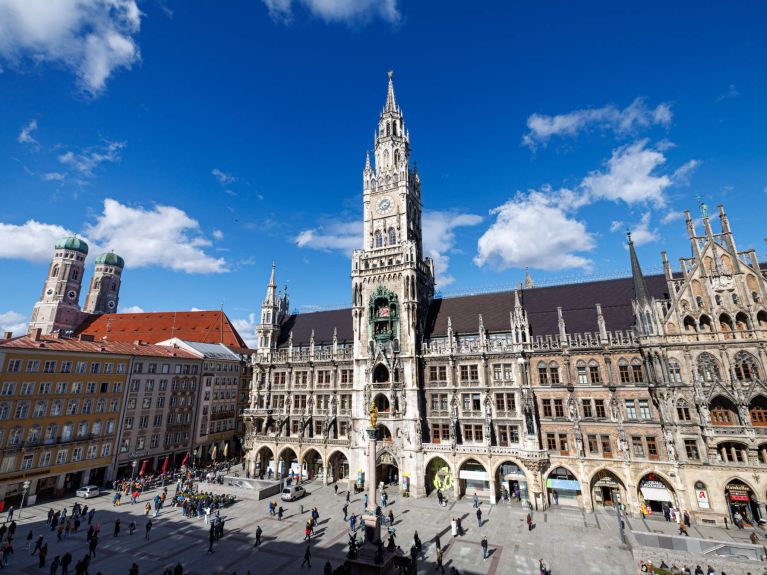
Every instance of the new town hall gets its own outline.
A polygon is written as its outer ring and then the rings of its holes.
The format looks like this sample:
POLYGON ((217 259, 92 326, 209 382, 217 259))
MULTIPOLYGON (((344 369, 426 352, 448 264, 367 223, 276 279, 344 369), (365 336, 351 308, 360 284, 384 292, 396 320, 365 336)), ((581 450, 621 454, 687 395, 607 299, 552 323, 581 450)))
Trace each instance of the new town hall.
POLYGON ((767 516, 767 483, 764 472, 767 461, 767 352, 767 284, 754 251, 738 251, 724 209, 719 207, 717 232, 704 210, 702 230, 696 230, 688 212, 686 222, 692 253, 675 272, 663 252, 664 275, 644 276, 629 238, 631 278, 537 288, 530 279, 514 291, 441 299, 434 297, 434 264, 422 251, 422 184, 410 161, 410 137, 389 76, 387 99, 378 122, 373 160, 368 156, 363 172, 364 245, 351 256, 351 308, 317 313, 289 314, 287 294, 277 294, 274 267, 258 325, 258 349, 252 355, 253 378, 250 407, 244 411, 249 472, 259 475, 268 469, 324 476, 326 481, 364 482, 367 464, 365 430, 371 401, 378 407, 379 476, 394 482, 411 497, 423 497, 438 487, 451 497, 476 493, 494 503, 507 493, 529 500, 538 510, 557 502, 589 509, 621 503, 632 513, 659 511, 664 503, 687 510, 700 521, 721 523, 737 511, 752 521, 767 516))

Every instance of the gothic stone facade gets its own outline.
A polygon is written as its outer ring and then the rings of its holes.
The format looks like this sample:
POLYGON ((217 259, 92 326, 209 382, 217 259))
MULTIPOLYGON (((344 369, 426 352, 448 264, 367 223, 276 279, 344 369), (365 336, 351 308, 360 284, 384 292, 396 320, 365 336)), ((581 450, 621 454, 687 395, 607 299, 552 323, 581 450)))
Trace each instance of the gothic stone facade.
POLYGON ((516 291, 443 299, 435 298, 433 264, 423 253, 421 234, 421 186, 417 171, 410 166, 410 138, 390 78, 387 97, 376 132, 374 167, 368 157, 363 173, 364 248, 352 254, 351 309, 290 315, 287 294, 277 295, 273 268, 258 330, 259 348, 252 358, 253 378, 250 408, 245 410, 247 458, 251 474, 295 471, 310 476, 322 472, 326 482, 363 480, 368 471, 365 435, 371 401, 377 405, 379 434, 378 463, 383 479, 394 479, 414 497, 425 496, 439 486, 452 496, 476 493, 495 502, 507 492, 529 500, 538 510, 556 502, 589 509, 621 503, 632 513, 659 511, 663 502, 685 509, 702 521, 721 522, 737 510, 753 520, 765 515, 767 484, 763 477, 767 455, 767 389, 764 383, 767 335, 767 282, 754 252, 738 252, 723 208, 719 214, 721 232, 715 234, 705 213, 703 235, 698 236, 687 213, 687 225, 694 256, 683 260, 681 272, 673 273, 664 254, 665 274, 644 277, 629 238, 632 278, 538 288, 529 280, 516 291))

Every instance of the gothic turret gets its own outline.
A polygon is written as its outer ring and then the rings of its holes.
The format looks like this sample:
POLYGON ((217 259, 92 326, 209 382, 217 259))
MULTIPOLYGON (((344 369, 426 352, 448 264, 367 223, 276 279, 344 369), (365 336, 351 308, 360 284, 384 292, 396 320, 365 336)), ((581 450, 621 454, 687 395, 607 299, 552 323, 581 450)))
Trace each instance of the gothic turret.
POLYGON ((121 282, 121 277, 124 267, 124 259, 111 251, 101 255, 96 259, 94 273, 86 299, 84 311, 93 314, 116 313, 119 301, 119 293, 121 282))
POLYGON ((276 282, 276 264, 273 263, 265 297, 262 303, 260 322, 256 328, 258 339, 258 349, 268 351, 276 348, 281 323, 287 313, 289 305, 287 291, 287 287, 282 296, 278 296, 276 282))
POLYGON ((655 326, 653 304, 645 279, 643 275, 630 232, 627 234, 631 265, 634 294, 633 306, 637 329, 640 336, 646 336, 656 334, 655 326))

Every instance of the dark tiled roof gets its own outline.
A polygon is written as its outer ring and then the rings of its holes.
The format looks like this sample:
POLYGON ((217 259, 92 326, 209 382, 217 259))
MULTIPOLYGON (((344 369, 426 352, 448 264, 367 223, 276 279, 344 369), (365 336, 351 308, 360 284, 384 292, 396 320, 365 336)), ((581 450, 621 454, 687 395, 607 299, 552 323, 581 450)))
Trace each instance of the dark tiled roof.
MULTIPOLYGON (((562 307, 567 333, 598 332, 596 304, 601 304, 607 331, 624 331, 632 328, 635 322, 631 303, 634 297, 632 277, 583 283, 534 288, 521 291, 521 301, 527 313, 533 336, 557 335, 558 331, 557 307, 562 307)), ((446 335, 449 316, 455 333, 473 334, 479 332, 479 314, 483 316, 483 323, 488 333, 510 331, 510 313, 514 307, 514 291, 506 291, 439 299, 435 299, 430 306, 426 328, 427 336, 439 337, 446 335)), ((336 310, 292 315, 283 323, 278 345, 285 348, 292 329, 294 346, 309 345, 312 329, 315 333, 315 345, 332 343, 333 329, 337 328, 338 342, 352 342, 353 332, 351 308, 336 310)), ((668 298, 667 285, 663 275, 645 276, 650 296, 661 299, 668 298)))
POLYGON ((76 334, 92 335, 96 340, 107 339, 113 341, 131 342, 139 340, 149 343, 155 343, 175 337, 184 340, 206 343, 223 343, 224 345, 245 348, 247 346, 223 311, 213 311, 164 312, 156 313, 120 313, 91 316, 76 330, 76 334))
MULTIPOLYGON (((628 330, 635 324, 631 302, 634 296, 632 277, 585 283, 561 285, 521 290, 521 302, 526 311, 533 336, 558 334, 558 324, 557 307, 562 307, 567 333, 598 332, 596 303, 601 304, 607 331, 628 330)), ((510 327, 510 313, 514 306, 514 291, 508 291, 435 300, 431 305, 427 326, 427 333, 432 336, 446 335, 448 316, 452 321, 453 331, 459 333, 478 333, 479 327, 478 315, 482 314, 484 327, 489 332, 509 331, 510 327)), ((651 295, 657 298, 664 298, 668 287, 662 274, 645 277, 651 295)))
POLYGON ((335 310, 297 314, 292 314, 282 323, 280 336, 278 342, 278 347, 287 347, 290 332, 293 332, 293 346, 304 346, 309 345, 312 331, 314 332, 315 345, 332 344, 334 327, 337 331, 338 343, 353 342, 353 329, 351 308, 335 310))

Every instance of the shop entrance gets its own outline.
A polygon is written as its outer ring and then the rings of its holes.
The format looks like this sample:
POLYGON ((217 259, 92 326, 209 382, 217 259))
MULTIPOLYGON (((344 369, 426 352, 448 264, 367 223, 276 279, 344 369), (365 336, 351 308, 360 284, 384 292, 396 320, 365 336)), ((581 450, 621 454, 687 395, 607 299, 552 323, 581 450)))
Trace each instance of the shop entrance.
POLYGON ((643 506, 643 514, 662 513, 664 505, 676 507, 676 496, 674 491, 663 478, 653 473, 649 473, 640 480, 638 486, 640 504, 643 506))
POLYGON ((463 496, 472 496, 476 493, 480 497, 490 498, 490 475, 485 469, 483 465, 474 459, 469 459, 460 466, 458 477, 459 477, 460 493, 463 496))
POLYGON ((572 472, 564 467, 556 467, 550 474, 546 482, 547 491, 549 499, 549 505, 581 506, 582 502, 581 487, 580 483, 572 472))
POLYGON ((377 459, 376 473, 379 483, 383 483, 386 485, 395 485, 399 483, 399 469, 395 458, 389 452, 382 452, 377 459))
POLYGON ((428 462, 425 478, 425 488, 427 496, 438 489, 442 491, 443 495, 449 495, 452 491, 454 483, 454 479, 450 471, 449 466, 445 460, 439 457, 436 457, 428 462))
POLYGON ((596 474, 592 479, 592 495, 593 505, 595 508, 604 507, 614 507, 622 504, 623 500, 624 486, 620 479, 612 472, 608 470, 602 470, 596 474))
POLYGON ((506 461, 499 466, 496 473, 496 483, 498 487, 497 500, 510 501, 517 501, 519 502, 528 500, 528 489, 526 477, 523 470, 515 463, 511 461, 506 461))
POLYGON ((725 488, 725 495, 729 510, 732 522, 737 524, 738 520, 742 518, 745 527, 749 527, 758 522, 760 518, 758 506, 754 493, 748 485, 738 480, 732 480, 725 488))

